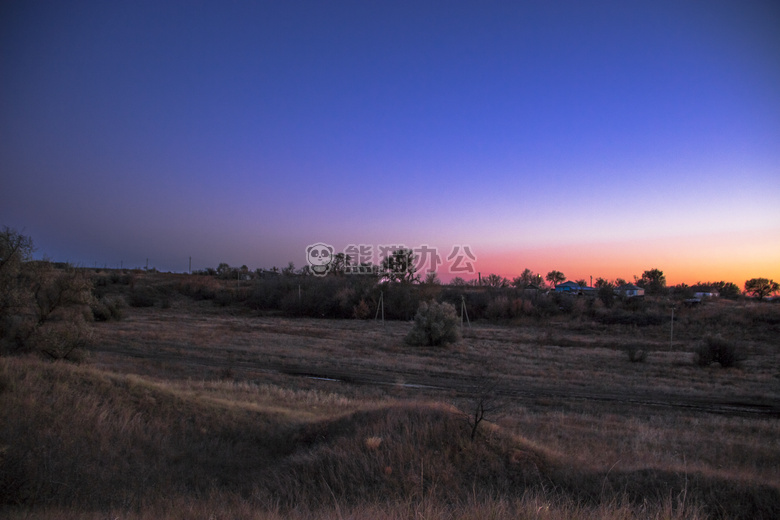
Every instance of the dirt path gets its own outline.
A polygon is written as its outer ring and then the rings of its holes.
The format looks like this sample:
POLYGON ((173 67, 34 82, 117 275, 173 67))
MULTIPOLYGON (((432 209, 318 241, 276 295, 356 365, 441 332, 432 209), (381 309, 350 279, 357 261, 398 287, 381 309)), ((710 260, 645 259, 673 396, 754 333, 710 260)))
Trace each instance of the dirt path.
POLYGON ((208 371, 229 371, 232 377, 238 379, 254 379, 263 374, 272 374, 317 380, 334 384, 404 389, 435 397, 445 396, 465 400, 489 394, 491 398, 519 400, 530 403, 543 401, 549 404, 567 404, 573 407, 580 401, 635 407, 665 408, 734 416, 761 416, 780 419, 780 403, 763 398, 741 399, 691 397, 683 394, 667 392, 605 391, 558 385, 541 385, 535 381, 501 378, 494 380, 482 376, 451 370, 448 366, 427 367, 423 370, 400 370, 385 366, 370 367, 362 360, 355 362, 341 360, 337 363, 308 362, 300 356, 266 356, 253 360, 218 357, 189 352, 185 355, 161 349, 154 351, 126 346, 108 345, 101 348, 101 352, 165 364, 169 366, 208 371))

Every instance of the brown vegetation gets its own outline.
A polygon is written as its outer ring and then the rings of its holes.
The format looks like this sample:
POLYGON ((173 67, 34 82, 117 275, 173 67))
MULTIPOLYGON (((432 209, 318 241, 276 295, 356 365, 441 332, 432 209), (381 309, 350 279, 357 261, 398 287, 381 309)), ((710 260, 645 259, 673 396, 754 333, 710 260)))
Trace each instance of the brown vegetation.
MULTIPOLYGON (((92 322, 87 364, 51 363, 34 356, 0 358, 0 509, 7 517, 238 518, 771 518, 780 515, 780 439, 777 344, 778 308, 769 304, 715 304, 676 311, 674 342, 670 344, 669 323, 605 323, 589 314, 504 316, 502 324, 478 322, 454 345, 434 349, 409 346, 405 342, 411 323, 259 316, 242 305, 216 306, 196 295, 247 290, 209 277, 137 274, 127 283, 107 281, 98 298, 126 298, 133 290, 149 294, 153 305, 124 308, 122 320, 92 322), (744 361, 736 368, 698 367, 692 356, 704 333, 717 334, 738 346, 744 361), (490 386, 492 402, 478 431, 471 414, 485 386, 490 386), (628 345, 647 353, 644 363, 626 363, 628 345)), ((615 312, 662 313, 663 305, 649 300, 636 310, 616 303, 615 312)))

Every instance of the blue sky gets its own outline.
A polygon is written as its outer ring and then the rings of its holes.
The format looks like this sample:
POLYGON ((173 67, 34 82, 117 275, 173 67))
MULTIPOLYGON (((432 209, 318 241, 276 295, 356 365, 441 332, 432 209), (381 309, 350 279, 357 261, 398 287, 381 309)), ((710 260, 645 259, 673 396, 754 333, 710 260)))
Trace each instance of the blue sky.
POLYGON ((724 279, 742 284, 748 276, 780 277, 780 14, 777 2, 36 2, 8 1, 0 7, 0 222, 33 236, 40 255, 85 265, 153 266, 183 272, 191 255, 194 269, 225 263, 254 267, 305 265, 304 247, 320 240, 341 249, 348 244, 433 244, 446 255, 454 244, 469 244, 478 258, 477 270, 513 277, 527 267, 539 272, 559 269, 570 277, 628 277, 655 266, 665 271, 670 282, 724 279))

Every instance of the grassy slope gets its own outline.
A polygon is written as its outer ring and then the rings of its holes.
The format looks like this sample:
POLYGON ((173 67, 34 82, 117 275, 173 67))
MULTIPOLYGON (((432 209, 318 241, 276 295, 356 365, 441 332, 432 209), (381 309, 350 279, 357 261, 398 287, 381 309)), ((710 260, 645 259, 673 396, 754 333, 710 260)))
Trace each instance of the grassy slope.
POLYGON ((18 358, 0 360, 0 504, 17 506, 8 511, 21 515, 33 504, 38 516, 82 515, 84 511, 120 511, 140 517, 186 518, 221 511, 244 517, 309 516, 311 511, 327 511, 321 515, 398 518, 422 514, 434 518, 451 517, 454 506, 462 517, 514 517, 544 512, 547 518, 703 517, 724 515, 729 518, 770 518, 780 516, 780 492, 774 487, 693 472, 588 469, 563 456, 493 426, 484 428, 479 438, 472 443, 464 416, 449 406, 409 402, 361 402, 316 392, 299 392, 242 383, 195 384, 159 382, 137 376, 118 375, 92 368, 18 358))

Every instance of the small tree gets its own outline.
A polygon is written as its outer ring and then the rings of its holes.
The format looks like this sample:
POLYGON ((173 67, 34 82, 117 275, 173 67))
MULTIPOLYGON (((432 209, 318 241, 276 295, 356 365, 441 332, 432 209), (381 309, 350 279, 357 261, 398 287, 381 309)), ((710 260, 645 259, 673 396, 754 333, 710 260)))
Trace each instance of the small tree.
POLYGON ((713 284, 713 288, 715 288, 719 293, 720 297, 728 299, 734 299, 738 298, 741 294, 739 287, 735 284, 731 282, 720 281, 713 284))
POLYGON ((0 339, 5 336, 11 324, 11 317, 21 312, 25 306, 26 294, 21 279, 24 263, 31 259, 34 248, 32 239, 8 227, 4 227, 0 233, 0 339))
POLYGON ((484 286, 498 288, 505 288, 509 286, 509 283, 507 279, 496 274, 491 274, 481 279, 484 286))
POLYGON ((754 279, 747 280, 744 285, 746 294, 752 295, 758 299, 761 300, 770 295, 780 290, 780 285, 775 281, 765 278, 752 278, 754 279))
POLYGON ((6 227, 0 234, 0 353, 36 352, 54 358, 76 359, 76 350, 85 345, 89 336, 83 316, 91 297, 92 284, 83 271, 55 269, 51 262, 30 260, 33 249, 32 239, 6 227))
POLYGON ((663 271, 654 268, 649 270, 644 271, 641 278, 634 277, 636 284, 640 287, 644 288, 647 294, 652 295, 663 294, 666 290, 666 280, 663 271))
POLYGON ((382 260, 382 271, 387 280, 393 282, 397 282, 416 283, 420 281, 420 276, 416 273, 415 256, 413 250, 401 248, 394 251, 382 260))
POLYGON ((411 345, 428 346, 438 346, 457 342, 460 338, 459 319, 453 306, 448 303, 440 303, 433 301, 421 303, 415 316, 413 328, 404 340, 411 345))
POLYGON ((564 282, 566 279, 565 275, 561 272, 556 270, 551 270, 546 276, 546 280, 552 284, 554 288, 560 283, 564 282))
POLYGON ((599 277, 595 282, 595 286, 598 290, 598 297, 606 307, 610 307, 614 304, 615 295, 614 291, 615 287, 612 283, 607 280, 603 278, 599 277))
POLYGON ((512 285, 518 288, 524 288, 530 285, 542 286, 544 282, 543 277, 539 274, 534 273, 534 272, 527 268, 525 268, 521 275, 513 279, 512 285))
POLYGON ((441 283, 436 272, 434 271, 429 271, 426 275, 423 283, 427 285, 440 285, 441 283))
POLYGON ((497 397, 497 382, 493 379, 487 377, 482 378, 480 384, 473 389, 473 397, 471 401, 471 411, 466 416, 471 431, 470 436, 471 441, 475 440, 481 423, 485 420, 486 416, 496 411, 500 408, 497 397))

